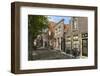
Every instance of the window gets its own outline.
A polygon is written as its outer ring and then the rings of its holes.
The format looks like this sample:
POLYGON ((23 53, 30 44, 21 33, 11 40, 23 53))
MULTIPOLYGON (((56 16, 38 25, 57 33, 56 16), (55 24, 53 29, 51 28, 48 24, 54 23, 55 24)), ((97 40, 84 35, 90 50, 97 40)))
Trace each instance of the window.
POLYGON ((78 22, 77 18, 74 18, 73 23, 74 21, 73 25, 73 29, 76 29, 74 30, 78 29, 78 22))

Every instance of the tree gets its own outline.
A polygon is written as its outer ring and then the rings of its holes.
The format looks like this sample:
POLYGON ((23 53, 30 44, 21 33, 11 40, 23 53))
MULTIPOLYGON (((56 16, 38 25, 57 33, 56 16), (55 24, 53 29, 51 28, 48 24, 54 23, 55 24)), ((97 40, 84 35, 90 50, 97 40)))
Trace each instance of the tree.
POLYGON ((45 30, 48 26, 48 18, 46 16, 36 15, 28 15, 28 43, 29 57, 28 56, 29 60, 31 60, 33 56, 32 57, 32 52, 35 47, 33 43, 35 38, 37 37, 37 35, 41 34, 43 31, 44 28, 45 30))
POLYGON ((38 35, 42 33, 44 31, 42 30, 48 27, 48 20, 46 16, 36 15, 29 15, 28 18, 28 31, 29 39, 32 39, 28 41, 32 44, 29 45, 35 45, 31 43, 33 42, 31 41, 35 41, 34 40, 37 36, 38 35))
POLYGON ((48 20, 46 16, 36 15, 29 15, 28 18, 28 30, 30 34, 31 32, 32 36, 33 39, 37 37, 37 35, 42 33, 42 30, 48 27, 48 20))

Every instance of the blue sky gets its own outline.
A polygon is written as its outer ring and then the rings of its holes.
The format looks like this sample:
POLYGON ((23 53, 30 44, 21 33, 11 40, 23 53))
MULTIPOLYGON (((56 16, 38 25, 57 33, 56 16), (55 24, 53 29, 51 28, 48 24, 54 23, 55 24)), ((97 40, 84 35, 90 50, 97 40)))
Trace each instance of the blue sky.
POLYGON ((64 24, 69 24, 71 17, 65 16, 48 16, 49 21, 52 21, 57 23, 58 22, 63 19, 64 19, 64 24))

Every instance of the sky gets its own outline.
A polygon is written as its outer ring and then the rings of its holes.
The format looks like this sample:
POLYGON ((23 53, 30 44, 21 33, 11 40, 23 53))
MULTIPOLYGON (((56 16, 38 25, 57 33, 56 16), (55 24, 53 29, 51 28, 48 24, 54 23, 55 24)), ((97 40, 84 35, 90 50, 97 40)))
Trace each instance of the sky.
POLYGON ((71 17, 65 16, 48 16, 49 21, 52 21, 57 23, 58 22, 63 19, 64 19, 64 24, 69 24, 69 23, 71 19, 71 17))

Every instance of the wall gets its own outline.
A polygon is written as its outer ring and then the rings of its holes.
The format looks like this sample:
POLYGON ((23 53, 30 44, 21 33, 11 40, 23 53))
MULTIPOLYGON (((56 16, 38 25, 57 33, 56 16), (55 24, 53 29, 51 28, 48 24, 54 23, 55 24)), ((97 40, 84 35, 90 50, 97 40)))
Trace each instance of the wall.
MULTIPOLYGON (((10 58, 11 52, 11 39, 10 41, 11 37, 11 17, 10 13, 11 13, 10 7, 11 9, 10 4, 11 2, 16 1, 14 0, 0 0, 0 76, 92 76, 96 75, 94 76, 99 76, 100 72, 99 69, 100 71, 100 60, 99 58, 98 65, 99 63, 98 67, 99 66, 98 70, 87 70, 75 71, 59 72, 45 73, 31 74, 27 74, 15 75, 11 73, 10 72, 10 64, 11 56, 10 58)), ((100 2, 99 0, 15 0, 17 1, 24 1, 28 2, 26 1, 32 2, 51 3, 62 4, 81 5, 94 6, 98 6, 99 8, 98 19, 98 23, 99 25, 100 23, 100 5, 99 7, 100 2)), ((98 33, 100 33, 100 26, 98 25, 98 33)), ((98 51, 99 57, 100 59, 100 51, 98 51)), ((100 40, 98 40, 99 45, 97 46, 100 46, 100 40)), ((98 39, 100 39, 100 35, 99 34, 98 39)), ((100 50, 99 47, 98 50, 100 50)))

